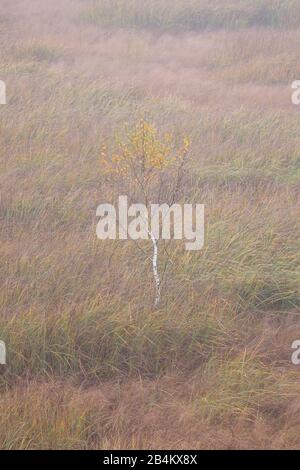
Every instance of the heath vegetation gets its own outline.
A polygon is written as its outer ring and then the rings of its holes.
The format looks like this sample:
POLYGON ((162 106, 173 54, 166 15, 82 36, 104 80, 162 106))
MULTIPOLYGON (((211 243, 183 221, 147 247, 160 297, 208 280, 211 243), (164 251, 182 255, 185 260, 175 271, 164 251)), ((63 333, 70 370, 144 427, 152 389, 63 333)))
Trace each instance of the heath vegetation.
POLYGON ((38 2, 32 0, 4 1, 0 17, 0 79, 7 83, 7 105, 0 105, 0 313, 0 337, 7 345, 7 365, 0 374, 0 449, 185 448, 299 448, 300 400, 299 370, 291 364, 291 343, 300 337, 300 158, 299 109, 291 104, 291 82, 300 78, 299 40, 300 12, 297 0, 209 0, 57 0, 38 2), (98 240, 96 209, 101 202, 110 202, 125 189, 136 200, 143 196, 154 199, 163 180, 164 196, 178 202, 205 203, 206 242, 202 250, 188 253, 181 242, 173 241, 160 252, 159 263, 163 293, 158 308, 153 308, 154 279, 151 267, 152 241, 98 240), (134 158, 143 141, 145 161, 134 158))

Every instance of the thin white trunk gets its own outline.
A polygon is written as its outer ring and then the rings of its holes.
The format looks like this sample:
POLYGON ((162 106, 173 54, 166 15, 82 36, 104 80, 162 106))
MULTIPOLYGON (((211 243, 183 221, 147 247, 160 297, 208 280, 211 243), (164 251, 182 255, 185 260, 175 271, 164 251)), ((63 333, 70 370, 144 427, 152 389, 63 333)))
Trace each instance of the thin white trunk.
POLYGON ((153 232, 149 231, 149 234, 151 238, 153 246, 153 247, 152 268, 156 287, 156 292, 154 304, 155 309, 158 305, 160 301, 161 293, 161 283, 160 278, 158 272, 157 264, 158 254, 158 244, 156 239, 152 233, 153 232))

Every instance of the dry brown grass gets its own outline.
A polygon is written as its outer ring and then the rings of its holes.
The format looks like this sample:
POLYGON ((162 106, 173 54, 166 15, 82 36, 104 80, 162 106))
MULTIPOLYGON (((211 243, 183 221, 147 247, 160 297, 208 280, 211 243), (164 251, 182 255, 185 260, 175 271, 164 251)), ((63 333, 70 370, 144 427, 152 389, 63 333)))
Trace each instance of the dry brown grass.
MULTIPOLYGON (((199 373, 195 376, 187 378, 180 375, 171 375, 150 381, 144 379, 105 383, 86 389, 57 381, 44 383, 33 382, 15 387, 13 391, 3 395, 1 402, 2 429, 1 438, 2 447, 6 449, 38 449, 42 448, 69 449, 210 449, 298 448, 297 430, 299 425, 299 386, 295 388, 295 375, 282 389, 282 394, 289 394, 285 402, 275 395, 272 386, 266 384, 258 397, 255 382, 244 389, 235 383, 236 379, 252 380, 258 374, 267 374, 269 381, 274 380, 267 371, 256 370, 251 357, 251 373, 248 377, 248 364, 243 363, 243 370, 238 363, 233 365, 229 376, 229 389, 212 389, 207 393, 208 386, 220 386, 215 377, 210 384, 199 379, 199 373), (240 407, 242 401, 253 408, 240 407), (257 405, 261 398, 263 402, 259 411, 257 405), (272 400, 271 410, 268 400, 272 400)), ((206 380, 208 376, 201 370, 206 380)))
MULTIPOLYGON (((0 79, 7 82, 8 104, 0 107, 0 237, 0 339, 6 340, 9 366, 1 378, 0 448, 55 448, 299 448, 298 430, 300 418, 298 372, 290 363, 292 341, 299 338, 300 275, 299 214, 299 127, 297 109, 290 104, 290 80, 299 79, 300 65, 297 53, 299 30, 287 28, 287 22, 269 28, 254 24, 252 29, 222 30, 198 32, 196 28, 165 28, 163 20, 155 32, 148 28, 119 28, 115 21, 114 28, 82 21, 83 14, 90 6, 90 1, 69 0, 45 2, 21 0, 4 3, 0 24, 0 79), (135 122, 144 115, 162 130, 191 135, 192 146, 185 190, 189 202, 203 202, 206 206, 206 244, 200 253, 187 253, 179 242, 171 245, 160 311, 152 312, 153 286, 149 258, 152 249, 146 241, 138 249, 134 242, 100 242, 95 235, 97 205, 110 198, 103 181, 99 156, 103 138, 110 142, 115 131, 135 122)), ((168 257, 165 252, 160 260, 161 267, 168 257)))

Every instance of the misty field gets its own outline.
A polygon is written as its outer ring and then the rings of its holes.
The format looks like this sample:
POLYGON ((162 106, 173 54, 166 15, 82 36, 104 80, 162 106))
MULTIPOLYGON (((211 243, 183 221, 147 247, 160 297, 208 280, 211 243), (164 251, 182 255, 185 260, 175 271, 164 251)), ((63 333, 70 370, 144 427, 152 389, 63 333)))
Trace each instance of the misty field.
POLYGON ((0 370, 0 449, 294 449, 300 447, 300 368, 291 363, 291 343, 300 337, 300 108, 291 103, 291 83, 300 78, 300 2, 296 0, 97 0, 2 0, 0 15, 0 78, 7 86, 7 105, 0 105, 0 308, 0 338, 7 346, 7 365, 0 370), (172 135, 175 150, 185 141, 190 155, 181 182, 179 202, 205 203, 205 245, 201 251, 186 251, 182 242, 173 241, 159 252, 158 269, 162 273, 161 302, 153 309, 154 283, 151 267, 152 242, 127 240, 103 241, 96 238, 96 206, 113 198, 112 177, 107 177, 101 157, 104 148, 112 148, 117 136, 124 141, 124 128, 134 129, 141 120, 154 126, 160 136, 172 135))

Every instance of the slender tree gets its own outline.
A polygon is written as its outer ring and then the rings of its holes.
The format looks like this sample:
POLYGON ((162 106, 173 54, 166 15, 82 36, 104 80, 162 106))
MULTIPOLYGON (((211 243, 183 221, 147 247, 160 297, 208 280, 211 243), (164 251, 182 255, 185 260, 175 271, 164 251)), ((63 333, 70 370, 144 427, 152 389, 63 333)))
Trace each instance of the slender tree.
MULTIPOLYGON (((190 145, 189 137, 183 137, 180 144, 176 144, 176 139, 172 133, 160 133, 157 128, 142 118, 138 123, 131 128, 126 128, 122 135, 116 135, 110 149, 106 143, 102 143, 101 156, 101 167, 103 176, 115 193, 127 195, 131 201, 142 202, 148 208, 155 203, 165 203, 172 205, 180 196, 184 174, 185 164, 190 145)), ((158 307, 160 303, 162 278, 159 273, 158 265, 159 253, 159 240, 149 227, 148 233, 153 245, 153 251, 151 261, 155 287, 154 308, 158 307)))

